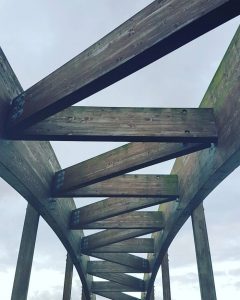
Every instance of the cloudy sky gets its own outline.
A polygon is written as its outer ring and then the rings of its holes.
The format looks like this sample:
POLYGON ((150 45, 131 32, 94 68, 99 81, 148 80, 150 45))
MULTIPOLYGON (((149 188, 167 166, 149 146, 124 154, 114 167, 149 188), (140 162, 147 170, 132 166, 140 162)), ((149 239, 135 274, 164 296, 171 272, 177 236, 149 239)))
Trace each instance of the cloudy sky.
MULTIPOLYGON (((147 0, 123 0, 119 1, 109 0, 69 0, 21 0, 0 0, 0 44, 8 58, 24 89, 29 87, 69 60, 151 2, 147 0)), ((215 71, 225 51, 239 24, 239 17, 218 28, 172 53, 151 65, 106 89, 84 100, 80 105, 159 107, 197 107, 200 102, 215 71)), ((240 225, 239 217, 240 209, 239 198, 240 200, 239 182, 240 170, 238 169, 221 184, 204 202, 218 298, 220 300, 240 298, 240 239, 239 235, 240 225)), ((63 285, 66 251, 46 223, 41 219, 39 227, 28 300, 54 300, 61 299, 63 285)), ((4 182, 0 179, 0 281, 1 299, 6 300, 10 299, 15 268, 26 206, 26 201, 4 182)), ((173 300, 200 299, 198 280, 191 224, 188 220, 169 249, 170 270, 173 300)), ((55 142, 53 146, 63 168, 119 146, 121 143, 55 142)), ((140 170, 136 173, 168 174, 171 168, 173 161, 140 170)), ((76 273, 74 275, 72 300, 76 300, 81 298, 81 284, 76 273)), ((155 283, 155 299, 162 300, 160 271, 155 283)), ((97 199, 76 199, 77 205, 81 206, 97 199)))

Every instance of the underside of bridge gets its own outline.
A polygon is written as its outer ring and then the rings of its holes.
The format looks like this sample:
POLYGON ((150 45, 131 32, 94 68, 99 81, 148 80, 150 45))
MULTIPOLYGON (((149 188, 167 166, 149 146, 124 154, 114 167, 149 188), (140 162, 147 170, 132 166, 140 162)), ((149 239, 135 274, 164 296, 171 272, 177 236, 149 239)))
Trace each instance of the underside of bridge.
POLYGON ((161 265, 162 269, 163 300, 171 300, 167 250, 169 246, 187 219, 192 219, 201 294, 202 300, 212 300, 216 298, 209 246, 202 202, 209 193, 240 164, 240 67, 240 28, 236 33, 203 99, 198 108, 148 108, 71 106, 155 61, 240 14, 240 1, 236 0, 160 0, 152 3, 113 31, 57 70, 27 90, 23 91, 2 50, 0 57, 0 176, 25 198, 28 203, 11 300, 26 300, 39 218, 43 217, 62 242, 68 253, 67 257, 63 300, 70 300, 73 264, 79 274, 83 288, 82 299, 94 299, 98 295, 111 299, 122 300, 138 299, 125 292, 141 292, 142 299, 154 299, 154 280, 161 265), (128 144, 62 170, 48 141, 120 141, 128 144), (170 175, 158 175, 128 174, 126 173, 169 160, 177 158, 170 175), (77 209, 73 197, 106 197, 106 199, 77 209), (83 229, 105 229, 88 236, 84 236, 83 229), (145 211, 140 209, 159 205, 159 211, 145 211), (142 280, 129 274, 143 273, 142 280), (108 280, 95 282, 93 276, 108 280), (139 253, 147 253, 147 258, 140 257, 139 253), (101 259, 96 261, 89 257, 101 259))

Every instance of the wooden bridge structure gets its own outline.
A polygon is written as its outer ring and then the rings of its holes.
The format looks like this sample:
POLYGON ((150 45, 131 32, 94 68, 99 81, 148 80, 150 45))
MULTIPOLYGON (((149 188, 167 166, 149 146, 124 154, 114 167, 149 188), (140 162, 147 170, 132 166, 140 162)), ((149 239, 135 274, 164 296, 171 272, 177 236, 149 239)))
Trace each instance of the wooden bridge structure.
POLYGON ((154 2, 63 66, 27 90, 23 90, 2 51, 0 57, 0 176, 25 198, 28 202, 11 300, 26 300, 39 218, 44 218, 67 250, 67 257, 63 300, 70 300, 73 264, 79 274, 83 288, 82 299, 95 299, 96 295, 118 300, 137 300, 125 292, 141 292, 142 299, 154 299, 154 283, 158 270, 162 266, 163 300, 171 300, 167 250, 177 233, 188 218, 192 219, 201 295, 202 300, 212 300, 216 298, 209 246, 202 202, 209 193, 240 164, 240 28, 236 33, 203 99, 198 108, 143 108, 83 107, 71 106, 151 63, 238 15, 240 11, 240 0, 160 0, 154 2), (62 170, 50 144, 51 140, 58 141, 122 141, 130 143, 62 170), (126 173, 174 158, 177 158, 170 175, 135 175, 126 173), (72 197, 106 197, 106 199, 77 209, 72 197), (105 229, 100 232, 87 236, 83 234, 83 229, 105 229), (138 210, 159 204, 159 211, 138 210), (142 273, 144 278, 140 279, 128 273, 142 273), (93 276, 108 280, 103 282, 93 280, 93 276), (146 259, 136 253, 147 253, 146 259), (90 257, 100 258, 94 262, 90 257), (150 238, 144 235, 152 234, 150 238))

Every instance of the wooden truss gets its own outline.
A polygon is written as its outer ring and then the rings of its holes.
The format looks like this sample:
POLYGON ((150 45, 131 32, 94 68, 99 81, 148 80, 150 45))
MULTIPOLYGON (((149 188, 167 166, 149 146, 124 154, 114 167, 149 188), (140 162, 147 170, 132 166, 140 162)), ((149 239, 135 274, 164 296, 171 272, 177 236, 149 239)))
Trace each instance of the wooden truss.
MULTIPOLYGON (((161 264, 163 274, 164 300, 170 300, 167 249, 186 220, 192 215, 195 240, 201 237, 201 251, 196 241, 199 270, 203 264, 209 272, 205 279, 199 272, 202 300, 214 300, 215 296, 209 249, 205 231, 199 232, 200 225, 204 229, 204 215, 200 204, 213 189, 240 164, 240 128, 240 82, 240 28, 237 32, 201 103, 199 108, 126 108, 104 107, 76 107, 71 105, 86 98, 164 56, 172 51, 238 15, 240 11, 240 2, 236 0, 160 0, 152 3, 108 35, 29 89, 24 92, 1 50, 0 59, 0 176, 18 191, 30 204, 25 220, 35 224, 35 232, 29 233, 29 225, 24 229, 22 241, 22 252, 29 236, 28 245, 32 245, 32 250, 24 263, 28 268, 21 279, 16 274, 12 299, 20 299, 20 280, 29 281, 30 271, 39 214, 44 218, 57 235, 68 252, 64 294, 64 300, 70 300, 72 267, 76 267, 83 285, 83 299, 94 299, 94 294, 117 300, 137 299, 124 293, 135 291, 142 292, 142 299, 154 299, 153 286, 155 278, 161 264), (130 143, 73 166, 62 170, 48 140, 79 141, 125 141, 130 143), (171 175, 130 175, 126 173, 177 157, 171 175), (72 197, 93 197, 107 197, 96 203, 77 209, 72 197), (84 238, 82 229, 105 229, 84 238), (137 210, 160 204, 157 213, 137 210), (144 273, 144 279, 139 279, 126 273, 144 273), (108 280, 105 282, 93 281, 93 275, 108 280), (136 253, 149 253, 146 260, 136 253), (101 259, 101 261, 90 261, 89 256, 101 259), (152 237, 140 237, 152 233, 152 237)), ((28 283, 22 293, 26 296, 28 283)), ((19 263, 17 272, 24 266, 19 263)))

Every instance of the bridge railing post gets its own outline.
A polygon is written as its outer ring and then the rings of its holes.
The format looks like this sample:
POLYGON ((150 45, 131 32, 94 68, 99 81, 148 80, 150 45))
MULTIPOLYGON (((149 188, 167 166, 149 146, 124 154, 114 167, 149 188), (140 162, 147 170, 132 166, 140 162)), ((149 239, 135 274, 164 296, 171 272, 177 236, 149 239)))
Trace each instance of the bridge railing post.
POLYGON ((171 300, 171 296, 170 281, 169 268, 169 264, 168 253, 166 253, 163 259, 161 267, 162 275, 162 282, 163 296, 163 300, 171 300))
POLYGON ((72 285, 73 269, 73 264, 69 255, 68 253, 67 256, 66 261, 65 274, 64 283, 63 296, 63 300, 70 300, 71 298, 72 285))

